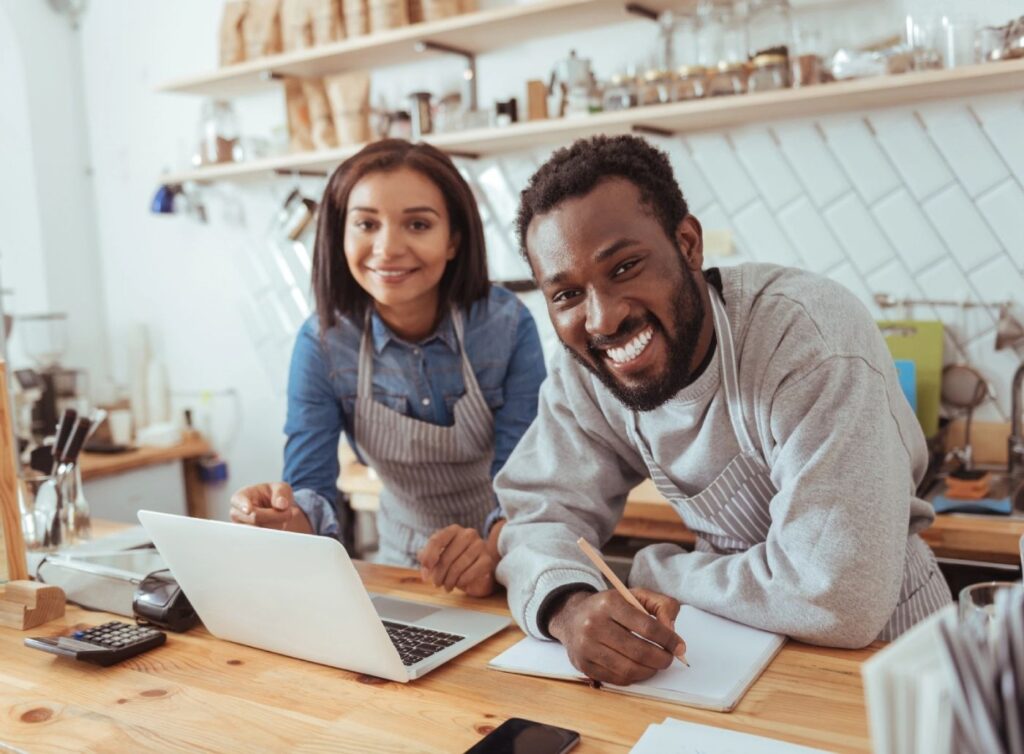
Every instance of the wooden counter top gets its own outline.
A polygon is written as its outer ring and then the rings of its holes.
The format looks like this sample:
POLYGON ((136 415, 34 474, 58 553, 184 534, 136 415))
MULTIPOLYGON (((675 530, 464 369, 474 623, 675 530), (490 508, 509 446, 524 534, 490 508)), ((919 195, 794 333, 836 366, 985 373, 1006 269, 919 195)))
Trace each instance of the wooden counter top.
MULTIPOLYGON (((1024 534, 1024 519, 963 514, 943 514, 921 535, 939 557, 1015 565, 1020 565, 1019 541, 1024 534)), ((634 488, 629 495, 623 517, 615 531, 616 535, 672 542, 691 547, 696 539, 672 508, 656 489, 649 479, 634 488)), ((344 463, 339 480, 339 488, 351 495, 360 495, 360 509, 367 509, 366 498, 379 496, 381 481, 368 475, 366 467, 350 459, 344 463)))
MULTIPOLYGON (((217 640, 201 628, 182 634, 170 634, 164 646, 106 669, 24 648, 25 635, 55 635, 118 618, 69 606, 65 617, 26 632, 0 627, 0 707, 0 741, 25 751, 200 751, 462 752, 507 717, 524 717, 578 730, 582 735, 579 753, 627 752, 651 722, 661 722, 666 716, 743 731, 840 752, 870 751, 860 666, 876 647, 848 652, 789 643, 731 714, 717 713, 592 689, 585 685, 501 673, 485 668, 487 661, 521 638, 519 629, 510 628, 410 685, 389 682, 217 640)), ((442 593, 421 583, 415 571, 356 563, 371 591, 505 614, 504 593, 481 601, 442 593)))
POLYGON ((134 450, 113 454, 82 452, 79 462, 81 467, 83 480, 87 481, 157 464, 197 458, 211 452, 211 448, 203 437, 191 437, 173 446, 163 447, 142 446, 134 450))

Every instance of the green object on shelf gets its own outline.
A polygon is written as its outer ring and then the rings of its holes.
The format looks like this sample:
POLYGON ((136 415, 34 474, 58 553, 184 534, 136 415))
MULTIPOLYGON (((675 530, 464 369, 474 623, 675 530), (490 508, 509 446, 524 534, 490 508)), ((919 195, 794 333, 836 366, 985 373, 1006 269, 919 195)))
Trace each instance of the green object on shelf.
POLYGON ((893 358, 912 360, 916 366, 916 389, 917 403, 916 414, 926 437, 931 439, 938 431, 944 339, 944 325, 938 321, 902 320, 878 321, 893 358))

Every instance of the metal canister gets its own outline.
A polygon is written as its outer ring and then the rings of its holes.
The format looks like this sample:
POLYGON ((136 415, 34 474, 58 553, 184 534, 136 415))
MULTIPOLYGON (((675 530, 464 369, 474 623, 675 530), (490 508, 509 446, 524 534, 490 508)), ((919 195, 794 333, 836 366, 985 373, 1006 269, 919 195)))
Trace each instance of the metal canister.
POLYGON ((411 140, 416 141, 433 132, 433 125, 431 109, 431 92, 414 92, 408 96, 411 119, 411 140))

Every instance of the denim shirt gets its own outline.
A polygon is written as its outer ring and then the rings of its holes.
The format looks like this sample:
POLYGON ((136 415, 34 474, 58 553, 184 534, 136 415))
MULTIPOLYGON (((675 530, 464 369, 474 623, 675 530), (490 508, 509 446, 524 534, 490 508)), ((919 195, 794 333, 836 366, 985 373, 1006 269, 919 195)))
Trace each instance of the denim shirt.
MULTIPOLYGON (((315 533, 338 537, 340 533, 334 503, 337 493, 339 435, 344 431, 351 447, 355 448, 354 425, 359 355, 363 324, 344 317, 321 339, 318 321, 314 315, 301 326, 293 352, 288 385, 284 479, 295 491, 295 502, 306 514, 315 533)), ((487 298, 474 303, 464 317, 465 348, 482 393, 495 418, 494 456, 491 468, 492 480, 537 414, 538 389, 547 374, 536 326, 527 308, 510 291, 493 285, 487 298)), ((450 315, 443 318, 434 333, 414 344, 400 339, 374 312, 371 317, 373 356, 373 399, 405 415, 437 425, 452 426, 454 403, 465 393, 461 356, 450 315)), ((495 497, 495 510, 488 519, 487 529, 501 516, 495 497)))

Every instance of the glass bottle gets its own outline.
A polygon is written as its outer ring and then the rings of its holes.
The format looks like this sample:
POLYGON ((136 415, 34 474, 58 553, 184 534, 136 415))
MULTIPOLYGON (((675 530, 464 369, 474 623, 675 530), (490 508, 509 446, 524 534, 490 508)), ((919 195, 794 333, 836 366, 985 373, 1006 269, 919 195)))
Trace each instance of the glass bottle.
POLYGON ((237 118, 230 102, 218 100, 206 100, 202 105, 197 144, 193 162, 196 166, 234 161, 234 151, 239 142, 239 128, 237 118))
POLYGON ((604 90, 603 97, 603 110, 608 111, 618 111, 637 106, 637 89, 635 77, 624 73, 613 74, 604 90))
POLYGON ((749 56, 751 60, 762 54, 784 55, 788 57, 794 49, 795 36, 789 0, 751 0, 748 18, 749 56))
POLYGON ((747 56, 747 28, 745 14, 730 0, 700 0, 697 11, 699 30, 697 41, 697 64, 713 70, 721 64, 727 65, 746 62, 747 56))

